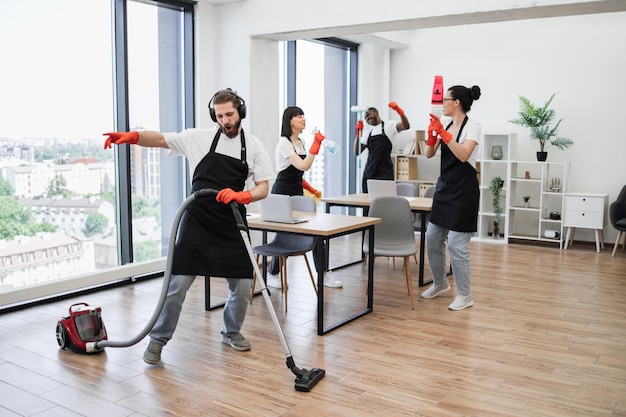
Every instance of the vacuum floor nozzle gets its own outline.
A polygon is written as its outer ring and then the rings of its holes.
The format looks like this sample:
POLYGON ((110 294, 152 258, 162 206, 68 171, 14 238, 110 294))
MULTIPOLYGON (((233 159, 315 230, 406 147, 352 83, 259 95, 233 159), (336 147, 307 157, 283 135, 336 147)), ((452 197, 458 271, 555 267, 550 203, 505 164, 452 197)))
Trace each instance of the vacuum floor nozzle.
POLYGON ((313 368, 310 370, 302 369, 300 374, 295 380, 295 390, 303 392, 309 392, 325 375, 325 370, 318 368, 313 368))

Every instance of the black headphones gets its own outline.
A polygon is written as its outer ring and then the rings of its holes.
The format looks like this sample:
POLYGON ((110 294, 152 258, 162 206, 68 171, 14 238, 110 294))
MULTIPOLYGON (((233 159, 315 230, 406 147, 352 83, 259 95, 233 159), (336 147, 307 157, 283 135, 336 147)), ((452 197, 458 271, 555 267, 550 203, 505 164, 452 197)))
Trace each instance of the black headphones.
POLYGON ((244 119, 246 115, 246 105, 244 100, 239 96, 238 96, 236 92, 230 88, 226 88, 225 90, 221 90, 215 93, 212 97, 208 104, 210 116, 213 121, 217 123, 217 119, 214 108, 212 105, 213 100, 220 94, 226 92, 231 94, 239 100, 239 105, 237 108, 240 119, 244 119))

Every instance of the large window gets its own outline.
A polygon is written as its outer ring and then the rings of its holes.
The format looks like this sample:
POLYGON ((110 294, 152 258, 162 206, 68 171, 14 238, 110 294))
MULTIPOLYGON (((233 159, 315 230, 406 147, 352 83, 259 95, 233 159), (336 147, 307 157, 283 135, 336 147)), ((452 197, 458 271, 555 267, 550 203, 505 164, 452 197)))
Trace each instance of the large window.
MULTIPOLYGON (((163 157, 162 152, 126 146, 103 150, 103 133, 116 130, 141 129, 176 131, 193 125, 191 61, 192 7, 189 2, 147 2, 116 0, 32 0, 27 2, 10 2, 4 5, 0 17, 0 56, 4 57, 0 70, 0 227, 0 307, 109 282, 129 275, 98 272, 131 262, 161 260, 168 244, 172 217, 185 193, 183 161, 179 158, 163 157)), ((159 264, 145 266, 145 272, 159 264)))

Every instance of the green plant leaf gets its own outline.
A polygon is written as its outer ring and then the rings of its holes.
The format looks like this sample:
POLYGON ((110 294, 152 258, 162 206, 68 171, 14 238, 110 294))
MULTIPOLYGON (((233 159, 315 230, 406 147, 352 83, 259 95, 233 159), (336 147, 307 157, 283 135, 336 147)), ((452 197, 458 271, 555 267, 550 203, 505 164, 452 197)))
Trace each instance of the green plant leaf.
POLYGON ((554 92, 547 101, 540 107, 535 105, 527 98, 520 95, 519 98, 520 103, 519 107, 518 118, 510 120, 509 122, 530 129, 530 138, 540 141, 540 151, 543 152, 552 145, 561 150, 565 150, 575 142, 568 138, 557 137, 558 129, 563 119, 558 120, 554 126, 551 126, 556 117, 556 111, 549 108, 556 94, 554 92))

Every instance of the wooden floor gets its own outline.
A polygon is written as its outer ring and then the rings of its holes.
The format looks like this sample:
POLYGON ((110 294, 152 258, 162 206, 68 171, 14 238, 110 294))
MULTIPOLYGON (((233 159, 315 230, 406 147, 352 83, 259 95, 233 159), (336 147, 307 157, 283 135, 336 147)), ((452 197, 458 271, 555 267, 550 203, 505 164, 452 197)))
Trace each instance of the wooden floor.
MULTIPOLYGON (((163 365, 150 367, 141 360, 146 340, 130 348, 106 348, 102 354, 83 355, 59 349, 55 337, 55 324, 73 302, 83 301, 101 307, 110 340, 129 340, 141 330, 150 317, 161 289, 162 279, 153 279, 0 315, 0 417, 13 416, 373 416, 626 416, 626 253, 620 251, 611 258, 612 244, 598 254, 593 245, 577 244, 563 252, 556 248, 514 244, 505 245, 471 242, 474 307, 457 313, 447 309, 455 294, 453 290, 433 300, 420 299, 416 264, 412 261, 416 310, 411 310, 399 259, 395 271, 386 259, 376 260, 374 312, 323 336, 316 336, 314 294, 301 259, 290 259, 289 311, 285 314, 279 291, 272 291, 272 299, 297 366, 325 368, 327 375, 310 393, 297 392, 263 298, 255 297, 242 332, 253 344, 250 352, 238 352, 220 343, 221 310, 204 311, 203 280, 198 278, 190 291, 174 338, 163 350, 163 365)), ((344 289, 327 289, 327 309, 331 321, 364 307, 365 299, 365 269, 358 265, 333 273, 344 282, 344 289)), ((334 263, 354 255, 340 249, 359 246, 353 237, 331 245, 334 263)), ((213 279, 213 298, 216 303, 225 292, 222 279, 213 279)))

